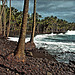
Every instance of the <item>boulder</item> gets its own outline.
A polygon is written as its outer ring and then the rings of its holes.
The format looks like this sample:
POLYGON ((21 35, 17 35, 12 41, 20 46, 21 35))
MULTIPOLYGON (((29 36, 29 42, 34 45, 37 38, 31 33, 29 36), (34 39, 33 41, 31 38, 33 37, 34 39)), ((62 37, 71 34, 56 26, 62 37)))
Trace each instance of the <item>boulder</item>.
POLYGON ((34 43, 35 42, 27 42, 25 45, 25 50, 34 50, 36 47, 34 43))

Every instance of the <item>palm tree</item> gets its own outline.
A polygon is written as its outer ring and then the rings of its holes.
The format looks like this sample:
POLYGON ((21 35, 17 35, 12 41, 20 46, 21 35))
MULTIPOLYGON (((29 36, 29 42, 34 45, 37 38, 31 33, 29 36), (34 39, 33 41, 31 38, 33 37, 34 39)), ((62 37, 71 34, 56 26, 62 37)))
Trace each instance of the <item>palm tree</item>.
POLYGON ((34 0, 34 14, 33 12, 34 16, 33 14, 33 20, 32 31, 31 38, 30 42, 33 42, 35 32, 36 22, 36 0, 34 0))
POLYGON ((25 41, 26 31, 27 23, 28 13, 29 1, 30 0, 24 0, 24 4, 23 15, 22 25, 21 28, 19 40, 17 47, 15 51, 15 56, 19 58, 21 61, 24 60, 25 60, 25 51, 24 53, 25 47, 25 41))
POLYGON ((5 9, 4 7, 7 0, 3 1, 5 0, 2 0, 2 4, 3 6, 1 11, 1 0, 0 3, 0 34, 2 34, 2 14, 4 14, 3 17, 4 15, 4 35, 5 37, 5 33, 6 23, 6 14, 5 16, 6 12, 5 14, 5 9), (4 10, 4 13, 3 12, 4 10))
POLYGON ((5 37, 6 27, 6 11, 5 4, 7 0, 2 0, 2 4, 3 6, 1 14, 1 16, 3 12, 3 17, 2 15, 3 18, 4 30, 3 36, 5 37))
POLYGON ((2 25, 1 14, 1 0, 0 2, 0 36, 2 33, 2 25))
POLYGON ((10 9, 9 20, 9 25, 7 27, 7 38, 9 35, 10 31, 11 19, 11 0, 10 1, 10 9))
POLYGON ((3 35, 5 36, 6 28, 6 9, 4 5, 4 10, 3 14, 4 20, 3 19, 4 23, 4 31, 3 35))

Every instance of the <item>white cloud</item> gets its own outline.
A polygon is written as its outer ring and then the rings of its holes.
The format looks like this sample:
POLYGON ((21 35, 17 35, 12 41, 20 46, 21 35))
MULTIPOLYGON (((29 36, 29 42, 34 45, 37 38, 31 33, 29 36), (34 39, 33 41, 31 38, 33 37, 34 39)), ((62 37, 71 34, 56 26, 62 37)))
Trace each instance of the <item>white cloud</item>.
MULTIPOLYGON (((53 15, 61 18, 66 19, 69 21, 74 21, 73 19, 75 19, 74 15, 75 16, 74 12, 75 14, 75 1, 73 0, 37 0, 37 12, 39 13, 44 17, 53 15), (71 20, 70 19, 71 17, 71 20)), ((25 0, 12 0, 12 6, 13 6, 19 10, 21 10, 22 12, 23 8, 23 1, 25 0)), ((33 12, 33 8, 34 0, 29 0, 29 13, 32 13, 33 12)))

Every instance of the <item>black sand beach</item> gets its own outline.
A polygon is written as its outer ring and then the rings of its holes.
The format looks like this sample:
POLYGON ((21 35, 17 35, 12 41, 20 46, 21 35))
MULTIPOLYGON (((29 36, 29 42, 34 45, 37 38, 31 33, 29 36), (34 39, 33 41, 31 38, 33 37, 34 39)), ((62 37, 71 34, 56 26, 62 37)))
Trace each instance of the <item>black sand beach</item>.
POLYGON ((45 49, 41 48, 39 49, 35 48, 35 49, 28 52, 29 51, 25 51, 26 53, 26 58, 26 62, 18 62, 13 55, 14 55, 13 53, 17 45, 17 42, 8 41, 8 40, 0 38, 0 75, 75 75, 75 64, 74 60, 73 63, 71 60, 69 64, 61 63, 57 62, 53 56, 49 54, 48 53, 45 49), (27 53, 28 53, 31 52, 34 54, 31 56, 30 57, 27 53))

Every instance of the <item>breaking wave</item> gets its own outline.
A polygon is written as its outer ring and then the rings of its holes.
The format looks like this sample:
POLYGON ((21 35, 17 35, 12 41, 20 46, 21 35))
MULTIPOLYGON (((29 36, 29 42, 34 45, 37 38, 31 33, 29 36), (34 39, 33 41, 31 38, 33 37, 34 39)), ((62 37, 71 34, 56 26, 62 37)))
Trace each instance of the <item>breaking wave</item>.
MULTIPOLYGON (((50 34, 46 34, 36 35, 34 39, 34 42, 37 48, 43 47, 43 48, 47 49, 49 53, 55 56, 57 57, 55 57, 57 61, 62 62, 68 63, 70 61, 68 60, 73 60, 74 62, 75 58, 75 31, 67 31, 64 35, 63 33, 57 34, 52 34, 54 33, 50 34)), ((9 37, 8 41, 9 40, 16 41, 18 42, 18 38, 16 37, 9 37)), ((30 39, 30 37, 27 37, 25 41, 26 42, 28 42, 30 39)))

